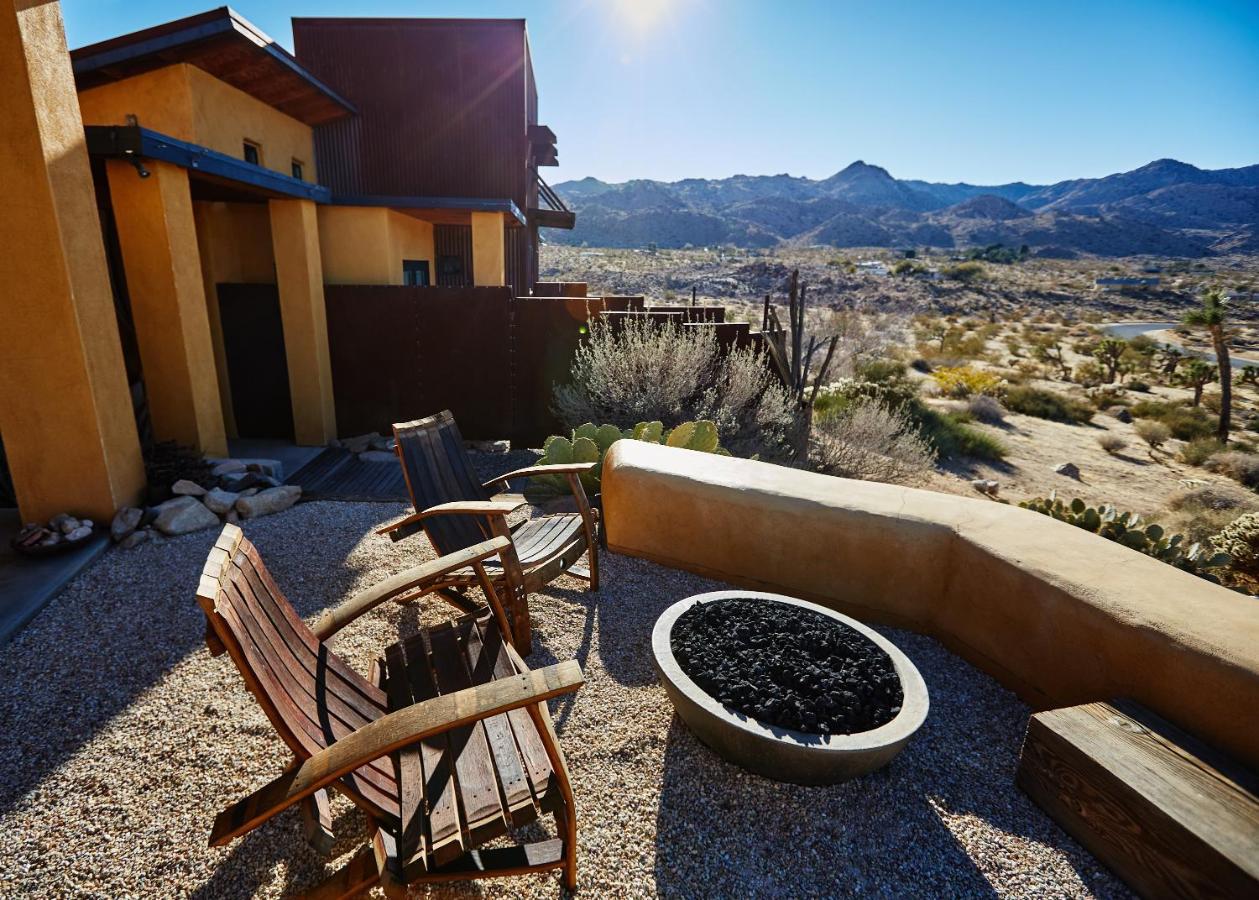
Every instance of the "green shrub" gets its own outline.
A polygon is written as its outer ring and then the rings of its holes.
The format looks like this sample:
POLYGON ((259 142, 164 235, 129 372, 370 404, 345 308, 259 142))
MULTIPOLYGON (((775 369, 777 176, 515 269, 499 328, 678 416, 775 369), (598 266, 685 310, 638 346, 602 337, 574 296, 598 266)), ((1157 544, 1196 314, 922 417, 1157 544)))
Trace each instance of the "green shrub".
POLYGON ((1259 454, 1244 452, 1238 449, 1216 453, 1208 461, 1208 468, 1212 471, 1226 476, 1253 490, 1259 490, 1259 454))
POLYGON ((866 361, 857 367, 856 376, 858 380, 874 383, 900 382, 906 378, 908 366, 904 361, 895 359, 879 358, 866 361))
POLYGON ((1172 435, 1167 425, 1157 420, 1142 420, 1135 423, 1135 429, 1138 436, 1149 445, 1152 450, 1161 448, 1172 435))
POLYGON ((999 460, 1004 458, 1008 451, 1002 442, 980 430, 969 425, 964 420, 965 413, 944 413, 920 404, 914 412, 921 431, 941 458, 969 457, 988 460, 999 460))
POLYGON ((977 394, 996 395, 1002 386, 1002 379, 994 373, 978 369, 971 366, 940 367, 932 373, 932 377, 939 385, 945 396, 964 399, 977 394))
POLYGON ((1180 451, 1180 459, 1191 466, 1203 466, 1210 458, 1224 449, 1224 445, 1212 437, 1200 437, 1189 441, 1180 451))
POLYGON ((1010 389, 1005 398, 1005 406, 1013 412, 1049 420, 1073 424, 1082 424, 1091 421, 1094 411, 1090 405, 1066 395, 1043 389, 1027 386, 1017 386, 1010 389))
POLYGON ((1217 426, 1217 419, 1205 410, 1175 402, 1151 400, 1142 400, 1130 407, 1129 412, 1136 418, 1152 419, 1168 426, 1173 437, 1187 441, 1215 435, 1217 426))
POLYGON ((973 283, 986 277, 986 270, 981 263, 973 261, 967 261, 946 268, 941 272, 944 277, 964 283, 973 283))
POLYGON ((1139 393, 1149 393, 1151 389, 1150 383, 1140 380, 1130 380, 1127 385, 1128 390, 1139 393))

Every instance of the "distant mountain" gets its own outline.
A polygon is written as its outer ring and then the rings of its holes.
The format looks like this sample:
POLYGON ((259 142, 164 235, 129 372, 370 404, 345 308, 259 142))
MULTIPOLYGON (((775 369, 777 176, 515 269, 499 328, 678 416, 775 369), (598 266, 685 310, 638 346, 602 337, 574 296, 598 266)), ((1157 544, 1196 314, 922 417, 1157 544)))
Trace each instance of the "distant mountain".
POLYGON ((1129 172, 1044 186, 1019 182, 993 186, 936 183, 896 179, 884 168, 859 160, 823 180, 781 175, 682 180, 668 183, 640 179, 615 185, 590 178, 556 184, 556 192, 579 214, 573 231, 547 231, 551 241, 607 246, 699 246, 719 244, 764 248, 780 244, 956 248, 994 243, 1025 244, 1047 255, 1082 253, 1110 256, 1145 254, 1199 256, 1219 252, 1253 252, 1259 230, 1259 166, 1208 171, 1165 158, 1129 172))

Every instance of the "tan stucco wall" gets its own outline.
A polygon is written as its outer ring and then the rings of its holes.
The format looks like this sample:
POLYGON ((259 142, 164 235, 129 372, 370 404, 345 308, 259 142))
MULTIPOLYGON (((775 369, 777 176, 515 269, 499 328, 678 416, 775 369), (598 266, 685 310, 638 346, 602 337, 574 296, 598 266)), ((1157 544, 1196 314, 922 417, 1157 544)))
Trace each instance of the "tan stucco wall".
POLYGON ((603 466, 602 495, 610 549, 742 584, 813 600, 862 619, 901 626, 931 634, 1040 708, 1125 696, 1142 703, 1254 766, 1259 760, 1259 603, 1061 522, 1008 505, 886 485, 840 479, 766 464, 623 440, 615 444, 603 466))
POLYGON ((128 114, 134 114, 142 126, 179 139, 195 143, 236 158, 243 158, 243 142, 247 139, 261 146, 261 165, 289 176, 293 158, 303 162, 305 181, 317 181, 311 128, 194 66, 180 63, 86 90, 78 94, 84 124, 126 124, 128 114))
POLYGON ((330 284, 362 284, 385 285, 402 283, 402 260, 407 259, 425 259, 429 261, 430 276, 435 279, 435 262, 432 224, 383 207, 358 207, 322 205, 318 207, 319 240, 325 281, 330 284))
POLYGON ((472 212, 471 217, 473 284, 477 286, 501 286, 506 284, 504 217, 502 213, 472 212))
POLYGON ((0 124, 0 182, 5 196, 0 220, 0 430, 23 519, 40 521, 65 510, 107 521, 118 507, 138 500, 146 480, 126 378, 85 142, 58 3, 0 4, 0 96, 6 98, 0 124))
POLYGON ((323 274, 315 203, 307 200, 271 200, 268 204, 294 421, 296 443, 306 445, 322 445, 336 435, 335 411, 328 339, 323 274))

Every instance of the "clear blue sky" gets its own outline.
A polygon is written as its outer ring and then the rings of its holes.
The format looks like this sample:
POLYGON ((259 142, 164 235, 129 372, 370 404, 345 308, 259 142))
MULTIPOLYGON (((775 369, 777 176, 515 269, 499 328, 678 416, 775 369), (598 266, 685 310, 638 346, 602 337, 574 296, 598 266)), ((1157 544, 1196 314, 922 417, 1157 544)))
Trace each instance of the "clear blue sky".
MULTIPOLYGON (((562 166, 546 173, 551 182, 591 175, 611 181, 781 173, 823 178, 857 158, 883 166, 899 177, 989 184, 1017 180, 1039 183, 1110 174, 1168 156, 1210 169, 1259 163, 1259 2, 991 2, 856 3, 820 0, 431 0, 239 0, 233 8, 291 50, 290 16, 330 15, 526 17, 540 94, 541 120, 556 130, 562 166)), ((215 0, 63 0, 68 39, 74 47, 211 8, 215 0)))

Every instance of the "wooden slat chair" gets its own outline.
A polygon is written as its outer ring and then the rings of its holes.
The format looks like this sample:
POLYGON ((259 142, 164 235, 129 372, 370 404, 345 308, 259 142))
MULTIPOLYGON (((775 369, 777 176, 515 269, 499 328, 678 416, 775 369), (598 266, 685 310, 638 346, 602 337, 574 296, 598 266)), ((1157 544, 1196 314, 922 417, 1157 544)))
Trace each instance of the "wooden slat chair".
MULTIPOLYGON (((588 581, 591 591, 598 590, 599 580, 595 513, 591 508, 578 475, 593 468, 595 463, 537 466, 516 470, 482 484, 476 478, 452 413, 444 411, 434 416, 393 426, 396 447, 415 512, 400 521, 378 530, 396 541, 424 530, 436 552, 444 557, 493 536, 509 536, 514 545, 526 596, 565 572, 588 581), (579 511, 530 518, 513 529, 507 526, 506 516, 526 503, 520 494, 492 493, 495 488, 508 486, 507 481, 536 475, 565 476, 579 511), (575 565, 584 554, 589 562, 585 572, 575 565)), ((475 612, 463 597, 461 591, 476 584, 476 574, 469 566, 448 573, 437 592, 465 612, 475 612)), ((514 595, 508 603, 517 648, 527 656, 532 643, 527 602, 513 603, 514 595)), ((496 585, 504 583, 507 563, 489 562, 485 565, 496 585)))
POLYGON ((371 840, 345 866, 311 892, 310 897, 350 897, 380 882, 389 896, 405 896, 407 884, 509 875, 560 868, 570 890, 576 883, 576 821, 570 782, 545 701, 583 685, 580 668, 574 660, 531 672, 511 644, 505 612, 485 567, 492 558, 512 556, 511 541, 501 536, 401 573, 355 596, 308 628, 283 596, 255 549, 237 526, 227 524, 210 553, 196 595, 208 621, 207 638, 212 654, 227 652, 294 759, 278 778, 218 814, 209 843, 220 847, 296 803, 301 802, 309 836, 326 851, 332 844, 327 788, 338 789, 365 812, 373 829, 371 840), (370 609, 401 594, 425 594, 452 569, 471 567, 488 599, 489 613, 430 628, 385 649, 367 680, 330 651, 327 641, 336 631, 370 609), (554 814, 559 838, 538 843, 478 850, 478 846, 544 814, 554 814))

